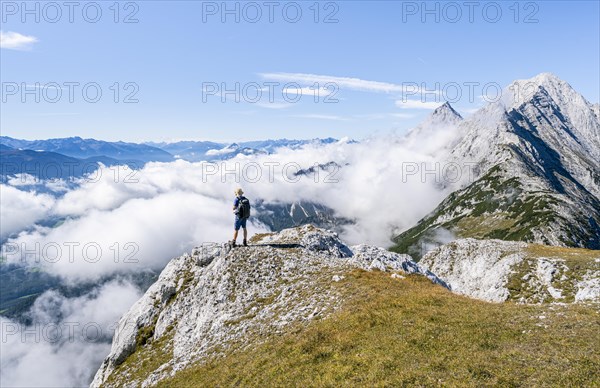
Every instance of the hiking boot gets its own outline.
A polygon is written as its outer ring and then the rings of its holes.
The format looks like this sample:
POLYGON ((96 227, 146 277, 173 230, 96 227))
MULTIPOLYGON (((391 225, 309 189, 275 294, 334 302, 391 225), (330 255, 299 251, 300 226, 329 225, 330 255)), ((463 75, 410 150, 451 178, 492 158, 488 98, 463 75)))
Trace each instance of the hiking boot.
POLYGON ((248 246, 247 243, 247 242, 244 238, 243 242, 243 246, 248 246))
POLYGON ((230 241, 230 244, 232 248, 236 247, 236 242, 234 241, 230 241))

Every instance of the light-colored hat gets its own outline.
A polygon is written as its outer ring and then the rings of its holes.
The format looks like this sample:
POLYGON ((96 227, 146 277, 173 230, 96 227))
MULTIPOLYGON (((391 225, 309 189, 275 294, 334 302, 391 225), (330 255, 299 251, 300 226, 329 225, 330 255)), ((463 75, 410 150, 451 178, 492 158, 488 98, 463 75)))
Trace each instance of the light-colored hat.
POLYGON ((241 188, 238 188, 234 190, 234 194, 239 195, 243 195, 244 192, 243 191, 241 188))

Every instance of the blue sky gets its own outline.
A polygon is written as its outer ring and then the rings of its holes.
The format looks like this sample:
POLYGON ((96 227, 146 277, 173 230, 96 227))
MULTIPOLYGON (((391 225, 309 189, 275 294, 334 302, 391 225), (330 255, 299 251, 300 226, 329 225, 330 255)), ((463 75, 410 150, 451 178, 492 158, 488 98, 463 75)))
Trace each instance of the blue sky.
POLYGON ((231 14, 226 14, 222 2, 167 1, 111 2, 76 2, 70 22, 68 7, 60 6, 61 17, 48 2, 27 2, 28 13, 19 2, 2 2, 2 26, 1 73, 2 85, 1 134, 26 139, 77 136, 129 141, 188 139, 230 141, 272 138, 350 137, 360 139, 376 134, 407 131, 447 98, 465 116, 484 103, 480 97, 486 84, 493 93, 497 85, 505 86, 515 79, 529 78, 541 72, 553 72, 570 84, 592 102, 600 101, 600 10, 598 1, 474 2, 470 9, 461 2, 342 1, 338 2, 264 2, 227 2, 231 14), (221 97, 222 86, 233 91, 239 82, 239 91, 221 97), (437 95, 416 90, 415 85, 438 91, 437 95), (471 87, 475 97, 470 99, 468 83, 479 83, 471 87), (328 89, 309 89, 316 82, 328 89), (69 84, 73 93, 73 101, 69 101, 69 84), (123 23, 128 16, 136 23, 123 23))

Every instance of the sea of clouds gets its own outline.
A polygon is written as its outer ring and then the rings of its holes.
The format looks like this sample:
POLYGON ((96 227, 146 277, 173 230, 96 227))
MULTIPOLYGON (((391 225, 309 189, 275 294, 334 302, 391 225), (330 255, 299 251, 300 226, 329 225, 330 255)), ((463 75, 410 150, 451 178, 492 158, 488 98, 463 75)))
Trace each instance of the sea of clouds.
MULTIPOLYGON (((169 260, 205 242, 224 242, 231 239, 233 219, 232 210, 233 190, 241 186, 251 201, 260 199, 268 203, 316 202, 333 209, 336 215, 354 221, 342 230, 341 237, 350 244, 362 243, 389 246, 393 235, 412 226, 435 207, 447 194, 472 179, 470 171, 463 166, 447 166, 429 145, 425 153, 391 134, 358 142, 342 141, 328 145, 312 144, 299 149, 280 148, 275 154, 243 156, 216 163, 193 163, 181 160, 169 163, 148 163, 141 170, 133 171, 125 167, 102 167, 92 175, 68 182, 41 182, 28 175, 15 177, 0 185, 1 207, 0 231, 5 259, 10 262, 40 267, 71 285, 98 281, 99 286, 88 294, 70 299, 51 290, 40 296, 29 313, 33 323, 14 332, 14 322, 2 317, 1 381, 3 386, 81 386, 87 384, 109 350, 110 331, 120 316, 139 298, 142 291, 126 281, 99 282, 103 279, 150 270, 160 271, 169 260), (73 341, 35 341, 18 334, 40 324, 71 322, 97 322, 103 330, 103 340, 88 341, 80 335, 73 341), (337 165, 323 170, 317 166, 334 161, 337 165), (303 169, 305 174, 295 174, 303 169)), ((249 226, 250 235, 267 231, 266 226, 256 222, 249 226)))

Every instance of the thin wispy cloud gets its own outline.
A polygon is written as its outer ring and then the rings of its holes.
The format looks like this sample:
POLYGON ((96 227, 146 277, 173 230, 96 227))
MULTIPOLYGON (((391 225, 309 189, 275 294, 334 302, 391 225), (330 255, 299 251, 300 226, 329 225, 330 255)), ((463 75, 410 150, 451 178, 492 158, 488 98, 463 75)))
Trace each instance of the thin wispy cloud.
POLYGON ((257 102, 259 103, 255 103, 255 105, 262 108, 271 109, 286 109, 291 107, 295 105, 293 103, 279 102, 257 102))
POLYGON ((417 100, 407 100, 403 101, 398 99, 395 103, 397 106, 403 109, 417 109, 434 110, 442 104, 439 102, 425 102, 417 100))
POLYGON ((464 114, 463 115, 467 114, 472 114, 478 111, 482 107, 476 107, 472 108, 467 108, 459 109, 460 113, 464 114))
POLYGON ((300 88, 293 88, 289 87, 285 89, 285 93, 295 94, 299 94, 303 96, 328 96, 336 92, 332 87, 328 89, 323 87, 317 88, 308 87, 300 88))
POLYGON ((300 73, 295 73, 278 72, 274 73, 259 73, 260 76, 268 80, 283 82, 296 82, 302 85, 313 85, 317 83, 321 86, 330 83, 337 85, 341 89, 345 89, 370 92, 389 93, 402 93, 408 91, 414 91, 415 85, 403 85, 385 82, 374 81, 348 77, 342 77, 323 75, 300 73))
POLYGON ((34 43, 38 42, 37 38, 33 36, 29 36, 25 35, 15 32, 9 31, 5 32, 0 30, 0 48, 4 49, 21 50, 29 50, 34 43))
POLYGON ((373 120, 385 120, 391 118, 403 118, 407 119, 415 117, 415 114, 407 113, 372 113, 370 114, 364 114, 354 115, 353 117, 360 119, 373 120))
POLYGON ((343 121, 349 121, 349 118, 344 117, 335 115, 312 114, 311 114, 306 114, 302 115, 298 115, 290 116, 296 118, 315 119, 324 120, 343 121))

